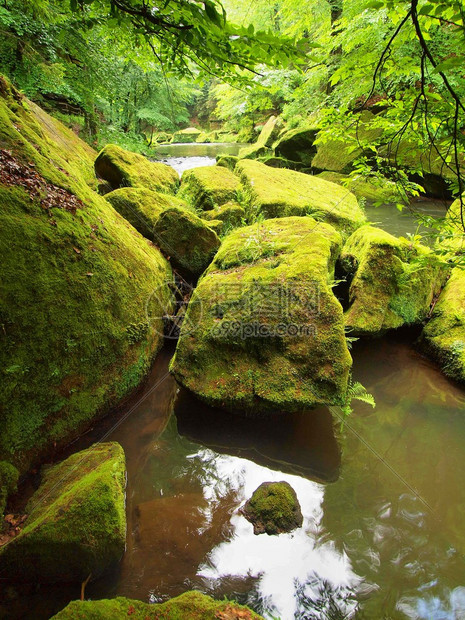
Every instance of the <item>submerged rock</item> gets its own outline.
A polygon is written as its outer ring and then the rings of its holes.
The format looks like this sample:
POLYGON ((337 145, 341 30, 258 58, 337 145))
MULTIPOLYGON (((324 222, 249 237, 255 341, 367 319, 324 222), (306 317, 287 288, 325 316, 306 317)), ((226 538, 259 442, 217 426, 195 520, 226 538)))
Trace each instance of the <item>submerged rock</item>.
POLYGON ((153 229, 154 241, 169 258, 171 262, 179 268, 195 276, 199 276, 209 265, 221 243, 215 231, 210 228, 207 223, 193 213, 178 207, 173 207, 163 211, 157 220, 153 229))
POLYGON ((433 254, 428 248, 401 238, 399 239, 380 229, 369 226, 364 226, 355 232, 347 241, 340 256, 340 262, 343 269, 352 279, 349 291, 349 307, 345 314, 345 322, 348 329, 355 335, 379 335, 387 330, 420 323, 427 317, 433 299, 439 292, 444 274, 433 254))
POLYGON ((226 600, 217 601, 197 591, 189 591, 163 603, 149 604, 141 601, 119 597, 108 600, 84 601, 73 601, 64 609, 53 617, 53 620, 92 620, 96 619, 103 620, 111 620, 129 617, 135 620, 202 620, 263 620, 263 618, 248 608, 226 600))
POLYGON ((163 341, 162 309, 170 305, 171 294, 167 283, 172 277, 169 265, 158 250, 129 225, 93 187, 97 187, 93 166, 94 153, 70 131, 25 99, 5 82, 0 80, 0 253, 2 265, 0 304, 0 425, 0 460, 9 461, 22 471, 56 445, 70 440, 137 386, 144 376, 163 341), (158 291, 153 315, 161 318, 148 322, 145 307, 154 290, 158 291))
POLYGON ((125 549, 126 521, 125 510, 125 459, 123 450, 119 444, 113 442, 94 445, 88 449, 73 455, 64 461, 45 470, 42 483, 25 507, 28 517, 20 534, 0 549, 1 577, 37 583, 70 582, 82 582, 91 574, 96 579, 119 561, 125 549))
POLYGON ((185 200, 196 209, 206 211, 225 204, 231 201, 237 201, 237 192, 240 185, 238 177, 231 172, 228 168, 221 166, 206 166, 188 170, 183 173, 179 196, 185 200))
POLYGON ((321 403, 344 403, 351 360, 345 341, 342 308, 332 292, 330 284, 341 245, 341 237, 333 227, 309 218, 290 217, 270 220, 231 232, 225 239, 214 260, 194 291, 171 366, 176 379, 208 404, 244 413, 279 411, 295 411, 321 403))
POLYGON ((240 176, 248 207, 250 217, 262 215, 266 218, 312 215, 318 219, 334 226, 344 235, 348 235, 367 220, 355 197, 350 191, 335 184, 313 176, 285 169, 274 169, 254 160, 243 160, 237 164, 236 171, 240 176))
POLYGON ((177 173, 171 166, 156 162, 152 162, 142 155, 128 151, 114 144, 108 144, 100 151, 94 165, 97 176, 107 181, 115 189, 122 187, 128 187, 142 188, 164 192, 174 192, 179 184, 179 178, 177 173))
POLYGON ((300 505, 294 490, 286 481, 280 482, 266 482, 261 484, 255 491, 252 496, 241 509, 241 513, 253 524, 254 530, 254 534, 258 535, 264 533, 271 535, 275 535, 292 531, 297 528, 302 526, 303 518, 300 505))
POLYGON ((426 351, 438 361, 446 375, 460 382, 465 384, 465 271, 456 267, 452 272, 451 276, 436 303, 430 320, 425 327, 422 334, 422 342, 426 351))

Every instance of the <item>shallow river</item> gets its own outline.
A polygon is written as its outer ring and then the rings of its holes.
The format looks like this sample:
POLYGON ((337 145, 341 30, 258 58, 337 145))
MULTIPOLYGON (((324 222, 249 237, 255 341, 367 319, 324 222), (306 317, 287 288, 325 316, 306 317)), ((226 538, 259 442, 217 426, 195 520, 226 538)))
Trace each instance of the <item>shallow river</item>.
MULTIPOLYGON (((246 420, 203 406, 177 387, 167 368, 173 349, 167 346, 158 357, 147 383, 117 415, 106 419, 70 448, 74 451, 102 438, 120 442, 126 452, 128 472, 127 507, 128 522, 127 551, 117 572, 87 587, 86 597, 99 598, 120 595, 156 602, 194 588, 221 598, 226 595, 248 604, 269 619, 388 619, 455 620, 465 618, 465 484, 465 391, 446 379, 434 364, 420 355, 406 336, 390 335, 382 339, 354 343, 354 375, 376 399, 376 409, 354 402, 354 412, 342 427, 336 413, 324 408, 270 419, 246 420), (286 480, 296 489, 304 517, 303 527, 290 534, 254 536, 252 526, 237 510, 262 481, 286 480)), ((9 618, 47 618, 80 593, 62 587, 41 589, 18 599, 13 590, 9 595, 9 618)), ((393 210, 385 219, 391 231, 408 221, 393 210)))

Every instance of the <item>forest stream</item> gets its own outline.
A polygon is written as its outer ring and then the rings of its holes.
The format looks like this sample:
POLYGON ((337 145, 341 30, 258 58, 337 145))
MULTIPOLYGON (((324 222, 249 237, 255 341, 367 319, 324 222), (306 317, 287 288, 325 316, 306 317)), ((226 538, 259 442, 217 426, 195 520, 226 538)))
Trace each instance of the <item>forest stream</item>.
MULTIPOLYGON (((88 585, 85 596, 94 599, 122 596, 156 603, 191 589, 245 603, 269 620, 368 618, 454 620, 465 617, 465 535, 462 524, 465 505, 463 445, 465 441, 465 390, 447 379, 436 365, 415 350, 415 334, 393 333, 380 339, 355 342, 352 349, 354 379, 361 382, 376 399, 376 409, 355 402, 353 414, 342 424, 326 407, 276 418, 245 419, 202 405, 177 384, 167 369, 174 347, 169 340, 159 355, 143 388, 137 391, 117 416, 108 416, 68 448, 67 455, 103 439, 121 443, 127 460, 127 550, 117 571, 88 585), (303 527, 289 534, 254 536, 252 525, 237 510, 262 481, 288 481, 298 494, 304 519, 303 527)), ((8 605, 9 618, 47 619, 80 593, 61 585, 38 587, 23 593, 10 587, 3 592, 1 604, 8 605)), ((416 232, 415 219, 388 207, 367 208, 369 218, 396 235, 416 232)), ((215 156, 215 149, 205 153, 202 145, 175 145, 173 156, 185 168, 208 163, 202 158, 215 156)), ((443 206, 439 203, 422 202, 421 210, 437 214, 443 206)))

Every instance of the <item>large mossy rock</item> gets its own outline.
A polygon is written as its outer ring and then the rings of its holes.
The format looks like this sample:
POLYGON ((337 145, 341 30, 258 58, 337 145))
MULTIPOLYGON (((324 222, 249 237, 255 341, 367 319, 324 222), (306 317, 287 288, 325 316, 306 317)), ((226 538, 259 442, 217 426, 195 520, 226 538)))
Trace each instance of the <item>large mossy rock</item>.
POLYGON ((149 161, 146 157, 126 150, 114 144, 108 144, 99 153, 94 165, 97 176, 108 182, 115 189, 126 187, 143 188, 168 193, 175 191, 179 183, 178 173, 171 167, 161 163, 149 161))
POLYGON ((380 229, 369 226, 364 226, 355 232, 347 241, 340 256, 340 262, 344 271, 352 278, 349 291, 349 307, 345 314, 345 322, 348 329, 355 335, 379 335, 387 330, 420 323, 427 317, 434 296, 438 294, 444 277, 443 271, 428 248, 401 238, 399 239, 380 229))
POLYGON ((208 222, 206 222, 193 213, 178 207, 173 207, 163 211, 156 223, 153 230, 154 241, 176 267, 197 277, 208 267, 221 243, 219 238, 213 229, 208 226, 208 222))
POLYGON ((310 128, 299 128, 287 131, 281 136, 275 146, 275 152, 276 156, 283 158, 302 168, 310 168, 317 149, 314 143, 318 132, 317 128, 308 127, 310 128))
POLYGON ((73 601, 64 609, 53 617, 53 620, 114 620, 128 617, 136 620, 263 620, 262 616, 258 615, 248 608, 226 600, 217 601, 197 591, 189 591, 163 603, 149 604, 136 600, 119 597, 108 600, 84 601, 73 601))
POLYGON ((302 526, 303 518, 300 505, 296 494, 293 488, 286 482, 266 482, 261 484, 242 508, 241 513, 253 524, 254 530, 254 534, 258 535, 263 533, 274 535, 293 531, 295 529, 302 526))
POLYGON ((285 169, 277 169, 271 168, 259 162, 250 160, 243 160, 237 164, 236 171, 239 175, 243 186, 249 214, 251 218, 261 215, 267 218, 310 215, 316 217, 320 221, 333 225, 346 237, 367 220, 355 197, 350 191, 335 184, 313 176, 285 169))
POLYGON ((166 283, 172 278, 170 267, 159 251, 128 224, 111 206, 89 186, 93 173, 93 154, 68 130, 25 99, 4 81, 0 80, 0 252, 2 267, 0 302, 0 460, 8 461, 23 471, 53 446, 70 440, 137 386, 144 376, 162 343, 163 327, 161 317, 172 296, 166 283), (145 310, 147 301, 156 289, 160 298, 152 301, 160 306, 159 319, 148 322, 145 310))
POLYGON ((167 209, 174 207, 189 210, 188 205, 178 197, 146 189, 128 188, 123 188, 113 191, 105 195, 105 199, 129 222, 145 237, 154 241, 154 227, 162 212, 167 209))
POLYGON ((422 336, 422 341, 426 351, 434 357, 440 364, 445 374, 460 382, 465 384, 465 271, 456 267, 452 272, 451 276, 435 304, 431 319, 424 328, 422 336))
POLYGON ((256 142, 246 147, 243 147, 239 152, 239 158, 253 159, 271 154, 271 148, 279 133, 280 127, 280 121, 279 117, 271 116, 261 130, 256 142))
POLYGON ((344 402, 351 360, 345 340, 342 308, 332 292, 330 283, 341 246, 341 236, 333 227, 308 218, 291 217, 264 221, 260 224, 235 230, 226 237, 214 260, 194 291, 171 366, 176 379, 206 403, 244 414, 277 411, 295 411, 321 403, 340 404, 344 402))
POLYGON ((202 134, 201 130, 195 127, 189 127, 174 133, 172 139, 172 143, 195 143, 202 134))
POLYGON ((208 211, 231 201, 236 201, 240 183, 238 177, 226 167, 220 166, 206 166, 188 170, 183 173, 179 197, 181 197, 198 210, 208 211))
POLYGON ((335 172, 326 171, 317 175, 318 177, 330 182, 336 183, 346 188, 354 194, 358 199, 362 198, 372 202, 382 202, 388 204, 402 201, 402 197, 395 182, 382 178, 351 177, 347 175, 335 172))
POLYGON ((233 202, 229 202, 212 210, 204 212, 203 218, 208 221, 220 220, 224 224, 223 229, 229 229, 236 228, 241 226, 246 216, 246 213, 243 207, 237 203, 233 202))
POLYGON ((71 582, 82 582, 91 574, 93 578, 97 578, 117 563, 125 551, 126 522, 125 509, 125 458, 123 450, 118 443, 97 444, 88 449, 73 455, 64 461, 45 470, 42 483, 26 505, 27 519, 20 534, 0 549, 0 573, 3 578, 38 583, 71 582))

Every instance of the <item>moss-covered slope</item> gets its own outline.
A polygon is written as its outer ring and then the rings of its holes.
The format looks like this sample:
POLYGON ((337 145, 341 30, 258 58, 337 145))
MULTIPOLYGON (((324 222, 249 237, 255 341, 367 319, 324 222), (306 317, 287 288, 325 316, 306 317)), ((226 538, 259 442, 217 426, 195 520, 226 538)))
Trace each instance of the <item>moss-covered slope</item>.
POLYGON ((154 290, 159 292, 161 309, 171 296, 164 282, 172 276, 169 265, 157 249, 135 231, 105 200, 89 187, 88 181, 93 173, 91 157, 87 148, 55 121, 42 122, 46 116, 1 80, 0 86, 0 251, 2 270, 0 304, 0 457, 25 470, 33 460, 54 445, 74 437, 98 415, 103 413, 140 383, 162 341, 162 320, 147 322, 145 307, 154 290), (63 134, 56 141, 48 126, 63 134))
POLYGON ((445 374, 460 382, 465 384, 465 271, 456 267, 452 272, 451 276, 434 307, 432 317, 423 330, 422 339, 425 348, 440 364, 445 374))
POLYGON ((237 176, 232 173, 229 169, 222 166, 206 166, 188 170, 183 173, 179 196, 185 200, 196 209, 207 211, 231 201, 237 200, 237 193, 240 184, 237 176))
POLYGON ((342 309, 330 287, 335 261, 341 246, 341 237, 332 227, 308 218, 291 217, 265 221, 261 224, 238 229, 227 236, 210 267, 200 281, 191 299, 171 368, 177 380, 209 404, 241 412, 298 410, 321 403, 341 403, 344 399, 351 359, 345 342, 342 309))
POLYGON ((95 171, 97 176, 107 181, 115 189, 126 186, 164 192, 174 192, 179 184, 178 174, 172 167, 156 162, 151 162, 142 155, 128 151, 116 145, 108 144, 101 151, 95 161, 95 171))
POLYGON ((352 279, 349 292, 350 306, 345 314, 346 327, 354 334, 378 335, 389 329, 393 329, 406 325, 417 324, 424 320, 428 314, 433 299, 440 289, 443 277, 443 272, 429 249, 423 246, 411 243, 405 239, 399 239, 382 230, 369 226, 364 226, 355 232, 348 240, 343 249, 340 259, 342 267, 352 279))
POLYGON ((73 455, 61 463, 45 470, 42 484, 29 501, 26 510, 28 517, 20 534, 0 549, 0 574, 2 578, 40 583, 61 582, 82 582, 90 573, 95 579, 118 562, 125 550, 126 521, 125 512, 125 458, 123 450, 118 443, 102 443, 73 455))
POLYGON ((236 171, 240 176, 251 219, 260 214, 267 218, 310 215, 315 216, 320 220, 335 226, 342 234, 347 236, 365 222, 365 216, 355 197, 350 191, 335 184, 313 176, 285 169, 274 169, 254 160, 243 160, 237 164, 236 171))
POLYGON ((135 620, 253 620, 263 620, 263 618, 246 607, 227 601, 216 601, 200 592, 192 591, 183 594, 164 603, 158 604, 149 604, 139 601, 120 597, 109 600, 87 601, 73 601, 65 609, 53 616, 53 620, 112 620, 129 617, 135 620))

